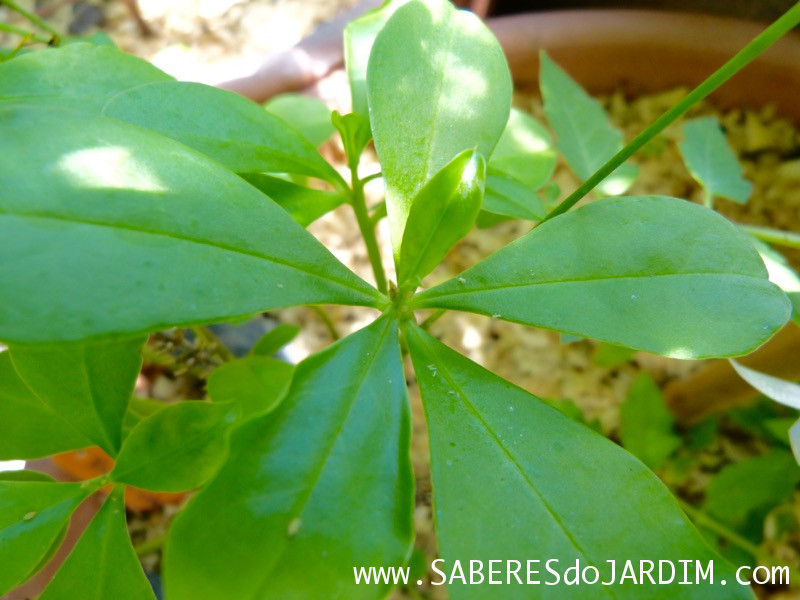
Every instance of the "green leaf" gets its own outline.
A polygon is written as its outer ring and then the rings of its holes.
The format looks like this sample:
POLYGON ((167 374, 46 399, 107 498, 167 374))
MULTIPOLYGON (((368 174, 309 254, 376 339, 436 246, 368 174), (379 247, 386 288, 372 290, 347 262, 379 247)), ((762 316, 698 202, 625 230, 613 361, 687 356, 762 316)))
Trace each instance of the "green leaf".
POLYGON ((92 441, 77 430, 52 408, 42 402, 27 386, 20 378, 15 370, 9 352, 2 352, 0 356, 0 420, 0 460, 27 459, 40 458, 54 454, 87 447, 93 445, 92 441))
POLYGON ((168 81, 139 86, 116 96, 107 103, 102 111, 104 115, 149 129, 180 142, 208 156, 233 171, 243 173, 267 172, 294 173, 313 176, 335 183, 343 183, 338 173, 319 154, 314 145, 284 121, 237 94, 198 83, 168 81))
POLYGON ((0 594, 6 593, 31 576, 67 524, 70 516, 77 507, 94 489, 78 483, 24 482, 12 481, 0 481, 0 566, 0 594))
POLYGON ((127 528, 123 495, 124 487, 118 486, 109 496, 42 595, 39 600, 107 600, 112 599, 139 600, 155 600, 155 596, 133 549, 127 528))
POLYGON ((707 491, 705 506, 712 515, 736 527, 743 526, 748 516, 755 511, 769 508, 790 498, 800 478, 800 470, 793 456, 787 451, 774 449, 765 454, 727 465, 712 480, 707 491))
POLYGON ((648 374, 640 373, 634 381, 620 410, 620 437, 623 446, 651 469, 658 469, 682 444, 681 438, 674 432, 674 420, 666 405, 659 389, 648 374))
MULTIPOLYGON (((592 98, 565 72, 560 69, 543 50, 540 54, 540 85, 546 117, 555 133, 558 148, 575 174, 582 180, 587 179, 623 147, 623 135, 610 122, 599 102, 592 98)), ((597 188, 602 194, 617 195, 624 193, 638 175, 638 168, 630 164, 624 164, 602 182, 597 188)))
POLYGON ((628 363, 636 353, 636 350, 622 346, 602 342, 595 347, 594 362, 595 364, 602 367, 616 367, 628 363))
POLYGON ((411 551, 414 488, 409 456, 409 411, 395 321, 385 317, 300 363, 289 395, 274 413, 250 419, 232 433, 230 458, 215 479, 199 492, 171 527, 165 558, 166 596, 172 600, 245 600, 269 598, 322 598, 354 600, 385 597, 388 590, 384 585, 355 585, 352 567, 403 566, 411 551))
POLYGON ((381 163, 386 189, 386 200, 392 241, 396 261, 400 256, 400 246, 412 201, 424 184, 463 151, 474 148, 485 157, 490 156, 508 121, 512 87, 509 71, 500 45, 488 29, 473 13, 457 10, 447 0, 413 0, 397 10, 376 38, 370 55, 367 82, 370 116, 376 150, 381 163))
POLYGON ((20 377, 39 400, 85 436, 112 456, 116 456, 121 444, 122 426, 142 363, 141 349, 145 341, 142 337, 126 340, 109 340, 61 345, 56 347, 12 346, 9 350, 13 365, 20 377))
POLYGON ((271 356, 279 352, 282 348, 293 340, 301 331, 300 327, 292 324, 280 324, 262 336, 259 341, 255 344, 251 350, 251 355, 266 356, 271 356))
POLYGON ((546 222, 457 277, 411 298, 411 308, 444 308, 476 312, 530 325, 549 328, 678 358, 743 355, 761 345, 788 320, 791 306, 782 291, 768 281, 765 267, 749 241, 732 223, 702 206, 667 197, 628 197, 594 203, 546 222))
POLYGON ((507 124, 488 163, 488 170, 508 176, 523 184, 532 191, 541 188, 552 176, 556 162, 556 154, 552 147, 552 139, 544 126, 522 110, 512 107, 507 124))
POLYGON ((353 111, 368 119, 369 116, 367 97, 367 72, 368 62, 373 44, 377 35, 397 9, 404 5, 409 0, 387 0, 382 6, 367 12, 359 18, 348 23, 344 30, 344 49, 345 65, 349 80, 353 111))
POLYGON ((452 246, 470 231, 480 210, 485 176, 485 163, 483 157, 473 149, 460 154, 431 179, 419 192, 414 199, 409 212, 407 225, 404 233, 398 269, 398 281, 400 285, 409 284, 416 287, 421 279, 438 266, 452 246))
POLYGON ((283 120, 299 132, 315 147, 319 146, 330 138, 334 131, 330 116, 331 112, 327 104, 318 98, 303 94, 288 93, 275 96, 263 104, 263 109, 283 120))
POLYGON ((735 155, 730 147, 717 119, 713 117, 705 117, 687 121, 682 127, 684 141, 678 144, 685 163, 691 174, 704 189, 709 200, 714 197, 722 197, 744 205, 752 193, 752 184, 744 179, 742 169, 735 155))
MULTIPOLYGON (((715 585, 678 586, 679 577, 669 585, 622 585, 586 591, 587 597, 606 596, 617 598, 674 598, 680 589, 680 598, 752 598, 747 589, 736 585, 720 586, 718 577, 733 583, 734 569, 713 553, 681 511, 665 486, 640 462, 613 443, 448 348, 414 325, 404 330, 421 391, 430 436, 436 529, 440 556, 444 559, 448 575, 458 559, 467 570, 471 560, 482 560, 487 580, 489 560, 510 559, 521 561, 520 577, 525 582, 528 558, 540 559, 531 578, 545 582, 554 579, 545 569, 545 560, 558 559, 550 565, 562 573, 579 559, 581 570, 592 564, 599 570, 603 582, 611 579, 610 556, 617 560, 616 581, 620 579, 625 560, 672 560, 695 559, 706 565, 713 559, 715 585)), ((564 589, 541 586, 509 585, 494 597, 521 599, 564 596, 564 589)), ((453 585, 448 586, 452 600, 487 598, 483 585, 453 585)))
POLYGON ((482 208, 486 213, 519 219, 535 221, 542 219, 545 214, 544 207, 535 192, 522 183, 510 176, 497 173, 489 169, 487 173, 485 188, 485 195, 483 199, 482 208))
POLYGON ((67 108, 89 114, 99 114, 107 101, 116 95, 140 85, 156 82, 173 80, 173 78, 142 59, 107 46, 99 46, 86 43, 76 43, 57 48, 28 53, 0 65, 0 100, 16 99, 27 104, 34 103, 54 107, 67 108))
POLYGON ((255 173, 253 174, 242 174, 242 178, 265 194, 291 215, 293 219, 305 228, 316 220, 344 203, 347 199, 346 195, 340 192, 320 190, 307 187, 278 177, 255 173))
POLYGON ((351 113, 344 115, 340 115, 337 111, 333 111, 331 115, 331 121, 333 125, 340 134, 344 149, 347 157, 348 165, 351 171, 356 171, 359 164, 361 155, 372 137, 369 120, 357 113, 351 113))
POLYGON ((159 135, 102 117, 78 116, 69 111, 0 106, 0 154, 6 158, 0 164, 0 238, 0 339, 10 342, 58 342, 103 335, 142 332, 173 326, 225 320, 275 307, 309 303, 350 303, 383 306, 387 299, 345 267, 281 209, 236 176, 202 156, 159 135))
POLYGON ((794 322, 800 325, 800 276, 791 266, 785 256, 767 244, 751 236, 751 241, 761 257, 767 269, 770 281, 782 289, 789 299, 792 305, 794 322))
POLYGON ((131 430, 122 447, 111 475, 114 481, 153 491, 166 492, 177 492, 196 488, 203 484, 216 473, 226 457, 228 431, 238 415, 234 404, 188 401, 169 406, 144 419, 131 430))
POLYGON ((52 483, 56 481, 53 477, 45 473, 33 470, 20 470, 16 471, 4 471, 0 472, 0 481, 14 481, 37 482, 47 482, 52 483))
POLYGON ((207 391, 214 402, 237 402, 241 405, 244 417, 273 410, 287 394, 295 368, 286 362, 267 356, 254 355, 232 361, 222 365, 213 371, 207 382, 207 391))
POLYGON ((769 375, 760 372, 745 366, 734 360, 729 361, 739 375, 743 379, 760 393, 769 398, 784 405, 800 411, 800 385, 769 375))

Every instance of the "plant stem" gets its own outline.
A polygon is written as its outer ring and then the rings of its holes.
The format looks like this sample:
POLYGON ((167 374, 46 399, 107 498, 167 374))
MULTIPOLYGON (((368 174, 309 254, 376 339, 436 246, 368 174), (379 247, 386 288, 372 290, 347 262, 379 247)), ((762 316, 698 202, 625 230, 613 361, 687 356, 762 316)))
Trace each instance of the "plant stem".
POLYGON ((446 309, 438 309, 430 315, 421 323, 420 327, 424 330, 429 330, 430 326, 446 313, 446 309))
POLYGON ((800 234, 792 232, 774 229, 773 228, 745 225, 740 224, 739 227, 745 232, 766 242, 788 247, 800 249, 800 234))
POLYGON ((711 192, 708 188, 703 188, 703 204, 708 208, 714 210, 714 201, 711 192))
POLYGON ((308 305, 311 310, 318 316, 325 326, 328 331, 330 336, 334 342, 339 340, 341 337, 333 321, 326 311, 322 307, 315 305, 308 305))
POLYGON ((167 536, 163 534, 161 535, 152 537, 134 546, 134 549, 137 557, 141 558, 160 551, 163 547, 167 536))
POLYGON ((697 103, 709 95, 780 38, 800 23, 800 2, 798 2, 709 77, 658 118, 592 175, 571 194, 543 218, 539 224, 566 212, 648 142, 697 103))
POLYGON ((0 22, 0 31, 4 31, 12 34, 19 35, 37 42, 47 44, 50 40, 45 37, 12 25, 0 22))
POLYGON ((378 178, 382 178, 383 176, 381 171, 377 172, 367 176, 362 179, 361 178, 361 183, 364 185, 373 180, 378 178))
POLYGON ((39 16, 24 9, 18 5, 12 0, 0 0, 0 4, 4 4, 11 10, 19 14, 53 36, 53 40, 47 40, 47 43, 53 42, 56 46, 59 42, 61 37, 58 31, 54 29, 43 20, 39 16))
MULTIPOLYGON (((720 536, 758 560, 770 566, 786 566, 775 557, 728 527, 714 519, 704 512, 698 509, 687 502, 679 499, 680 506, 697 526, 705 528, 720 536)), ((800 581, 800 574, 797 570, 787 566, 790 574, 789 581, 800 581)))
POLYGON ((387 280, 382 263, 380 252, 375 233, 375 225, 372 221, 369 216, 363 191, 364 182, 358 178, 356 169, 352 169, 352 204, 358 224, 360 230, 364 239, 368 255, 376 282, 377 289, 383 294, 387 294, 387 280))

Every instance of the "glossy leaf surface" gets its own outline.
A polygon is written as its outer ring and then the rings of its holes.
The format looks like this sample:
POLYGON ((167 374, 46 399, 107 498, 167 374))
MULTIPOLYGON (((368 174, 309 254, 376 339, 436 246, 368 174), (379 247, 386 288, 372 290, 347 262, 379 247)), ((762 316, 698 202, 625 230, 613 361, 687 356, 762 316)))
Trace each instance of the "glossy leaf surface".
POLYGON ((14 367, 21 378, 40 401, 69 423, 72 429, 77 430, 113 457, 121 446, 122 426, 142 363, 141 349, 145 341, 142 337, 126 340, 109 340, 64 345, 56 347, 13 346, 10 351, 14 367))
MULTIPOLYGON (((579 560, 582 568, 592 565, 599 570, 602 582, 611 580, 609 556, 623 566, 625 561, 694 559, 707 563, 714 559, 714 585, 678 586, 678 578, 669 585, 629 585, 564 587, 563 578, 558 586, 505 584, 494 589, 492 596, 503 599, 561 598, 568 597, 673 598, 679 593, 682 598, 752 598, 747 589, 733 584, 734 570, 712 551, 683 514, 663 483, 638 460, 604 437, 570 419, 532 395, 489 372, 444 345, 414 325, 405 330, 422 395, 430 435, 436 528, 440 554, 449 570, 459 559, 467 570, 471 560, 521 560, 520 578, 526 579, 526 559, 536 558, 542 561, 532 566, 535 580, 552 581, 554 577, 545 570, 545 560, 558 558, 557 570, 561 572, 579 560), (720 578, 729 580, 727 586, 719 585, 720 578)), ((454 600, 486 598, 486 585, 449 585, 449 596, 454 600)), ((614 576, 618 582, 622 571, 618 567, 614 576)))
POLYGON ((113 599, 136 600, 155 600, 155 595, 134 551, 127 529, 122 486, 109 496, 42 595, 39 600, 108 600, 113 599))
POLYGON ((421 279, 438 266, 452 246, 468 233, 473 225, 481 206, 485 176, 485 163, 483 157, 475 151, 466 151, 458 156, 431 179, 419 192, 412 203, 403 239, 398 271, 398 281, 401 285, 409 283, 415 288, 421 279))
POLYGON ((207 481, 219 468, 226 457, 227 435, 238 414, 234 404, 228 403, 213 403, 194 401, 184 401, 160 410, 138 423, 131 431, 122 447, 111 475, 114 481, 154 491, 165 492, 178 492, 198 487, 207 481))
POLYGON ((729 361, 739 375, 749 384, 759 392, 765 396, 788 407, 800 410, 800 385, 758 371, 745 366, 734 360, 729 361))
POLYGON ((409 457, 409 410, 395 322, 385 317, 300 363, 289 395, 274 413, 250 419, 232 433, 230 458, 218 475, 174 521, 167 544, 165 568, 167 597, 173 600, 246 600, 323 598, 349 600, 386 597, 386 586, 354 584, 353 566, 400 566, 407 560, 412 540, 413 481, 409 457))
POLYGON ((197 150, 235 172, 284 172, 310 175, 334 182, 340 181, 338 174, 317 152, 315 146, 283 120, 264 110, 256 104, 234 93, 197 83, 169 81, 139 86, 116 96, 105 105, 103 112, 106 116, 137 125, 157 132, 197 150))
POLYGON ((708 197, 722 197, 741 204, 746 203, 752 192, 753 184, 744 179, 742 169, 735 155, 730 147, 717 119, 712 116, 688 121, 681 127, 685 139, 679 144, 680 150, 687 167, 692 175, 703 187, 708 197))
POLYGON ((588 337, 678 358, 743 355, 759 346, 784 324, 790 315, 790 303, 781 290, 768 281, 764 265, 748 239, 735 226, 712 211, 686 201, 663 197, 633 197, 604 200, 552 219, 455 278, 426 291, 411 300, 413 308, 430 307, 464 310, 588 337))
POLYGON ((275 408, 288 392, 294 371, 294 366, 283 361, 267 356, 255 356, 246 357, 223 364, 212 372, 207 383, 207 388, 210 398, 216 402, 237 402, 242 408, 243 416, 267 412, 275 408))
POLYGON ((461 152, 474 148, 485 157, 490 156, 508 121, 511 95, 511 80, 505 58, 497 41, 475 14, 456 10, 447 0, 413 0, 397 10, 375 40, 370 57, 367 79, 370 116, 375 146, 381 163, 386 189, 386 202, 395 257, 399 258, 401 241, 412 200, 425 183, 461 152))
POLYGON ((304 94, 286 93, 271 98, 263 104, 264 110, 280 118, 302 134, 313 146, 317 147, 330 138, 334 131, 330 116, 331 112, 329 107, 321 99, 304 94))
POLYGON ((77 43, 41 52, 31 52, 0 65, 0 100, 16 99, 27 104, 35 103, 60 108, 67 108, 89 114, 99 114, 107 101, 118 94, 140 85, 164 81, 170 81, 174 79, 142 59, 109 47, 102 47, 84 43, 77 43))
POLYGON ((258 173, 243 174, 242 178, 265 194, 290 214, 301 226, 306 227, 319 218, 338 207, 346 201, 346 196, 340 192, 321 190, 307 187, 282 178, 258 173))
POLYGON ((0 166, 0 237, 0 339, 10 342, 50 342, 75 340, 93 336, 154 330, 174 325, 224 320, 274 307, 316 302, 383 304, 379 293, 354 275, 277 206, 240 179, 199 154, 152 132, 101 117, 80 116, 66 111, 0 107, 0 153, 7 158, 0 166))
MULTIPOLYGON (((623 147, 623 136, 610 122, 599 102, 588 95, 573 79, 542 52, 540 56, 540 87, 547 119, 555 133, 557 146, 573 171, 582 181, 587 179, 623 147)), ((638 174, 638 168, 630 164, 624 164, 602 182, 597 189, 605 195, 618 195, 625 192, 638 174)))
POLYGON ((43 403, 27 386, 20 378, 15 370, 9 352, 2 352, 0 356, 0 441, 0 460, 27 459, 40 458, 65 451, 79 449, 94 445, 91 440, 78 431, 53 409, 43 403))
POLYGON ((791 266, 784 255, 777 251, 767 244, 751 236, 751 240, 766 266, 770 280, 784 291, 793 306, 793 321, 800 326, 800 276, 791 266))
POLYGON ((674 430, 674 419, 666 405, 659 389, 650 376, 642 372, 633 382, 626 398, 620 409, 620 437, 623 447, 652 469, 660 468, 666 459, 682 445, 682 440, 674 430))
POLYGON ((92 490, 76 483, 23 482, 13 481, 0 481, 0 566, 0 594, 4 594, 28 578, 46 555, 66 525, 71 514, 80 503, 92 490))

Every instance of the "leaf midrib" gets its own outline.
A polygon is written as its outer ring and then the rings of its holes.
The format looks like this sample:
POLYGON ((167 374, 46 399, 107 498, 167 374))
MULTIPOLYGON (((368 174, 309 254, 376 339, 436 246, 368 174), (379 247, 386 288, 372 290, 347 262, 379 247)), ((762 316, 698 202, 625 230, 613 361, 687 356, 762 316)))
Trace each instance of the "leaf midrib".
MULTIPOLYGON (((434 348, 430 347, 424 338, 415 332, 417 337, 425 346, 428 352, 440 366, 440 371, 469 412, 486 431, 514 467, 535 496, 539 499, 542 505, 575 550, 582 556, 588 564, 594 566, 593 561, 589 560, 587 554, 562 522, 557 514, 519 463, 513 454, 496 434, 480 413, 468 399, 466 394, 460 385, 451 375, 448 369, 443 367, 443 362, 439 357, 434 348)), ((607 586, 603 586, 603 590, 612 598, 618 597, 607 586)))
MULTIPOLYGON (((172 232, 153 230, 143 227, 137 227, 127 224, 111 223, 73 217, 63 217, 34 211, 28 212, 13 212, 0 209, 0 216, 5 215, 17 217, 36 219, 93 226, 115 230, 129 231, 146 235, 158 236, 191 243, 254 258, 260 259, 302 272, 317 278, 328 281, 363 296, 369 295, 375 300, 384 300, 383 296, 364 282, 369 292, 354 287, 347 282, 331 276, 326 272, 322 274, 316 272, 307 265, 293 263, 284 259, 222 243, 197 238, 172 232)), ((363 305, 379 308, 383 307, 383 303, 375 302, 363 305)))
MULTIPOLYGON (((336 429, 341 433, 345 430, 345 426, 351 415, 357 399, 367 377, 379 355, 385 339, 391 330, 393 321, 387 319, 384 329, 374 346, 374 350, 369 361, 364 365, 363 376, 359 378, 359 383, 352 393, 347 410, 340 422, 340 426, 336 429)), ((298 515, 293 518, 300 518, 318 483, 324 472, 333 451, 339 441, 340 435, 334 435, 325 452, 325 457, 320 463, 318 468, 308 480, 309 484, 305 488, 306 493, 299 495, 292 508, 290 515, 298 515)), ((280 549, 274 553, 274 557, 268 568, 264 569, 262 580, 251 600, 260 600, 265 597, 265 588, 269 585, 271 575, 280 562, 284 555, 289 541, 288 537, 283 537, 280 549)))
POLYGON ((529 282, 514 283, 473 288, 467 288, 435 293, 436 287, 421 293, 410 301, 411 306, 426 306, 431 301, 454 296, 465 296, 485 292, 528 287, 601 281, 613 281, 647 279, 655 279, 671 277, 724 277, 742 281, 751 280, 764 283, 768 280, 753 276, 720 272, 693 272, 689 273, 672 273, 633 275, 607 276, 591 277, 529 282))

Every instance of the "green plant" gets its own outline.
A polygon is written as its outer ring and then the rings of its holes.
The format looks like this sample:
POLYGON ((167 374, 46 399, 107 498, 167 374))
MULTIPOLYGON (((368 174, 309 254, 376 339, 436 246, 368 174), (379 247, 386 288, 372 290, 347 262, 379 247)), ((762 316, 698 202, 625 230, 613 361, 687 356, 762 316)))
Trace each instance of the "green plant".
MULTIPOLYGON (((256 105, 221 90, 175 81, 146 63, 110 48, 79 44, 14 57, 0 65, 0 237, 0 337, 10 348, 0 355, 0 458, 34 458, 97 444, 117 460, 111 474, 84 483, 57 483, 28 472, 0 484, 0 593, 29 578, 59 544, 70 514, 84 498, 112 483, 114 491, 42 598, 152 597, 125 531, 121 494, 126 484, 161 492, 201 488, 171 526, 164 551, 167 598, 369 598, 386 596, 391 583, 357 584, 354 570, 405 565, 412 554, 414 485, 409 456, 410 418, 402 360, 407 350, 423 395, 430 438, 440 564, 453 598, 486 598, 469 561, 483 561, 482 578, 495 580, 493 561, 502 561, 501 578, 554 580, 544 563, 557 558, 559 575, 574 565, 606 582, 618 560, 613 591, 598 584, 564 592, 631 597, 750 597, 727 565, 704 542, 667 490, 644 464, 606 439, 448 348, 416 323, 416 310, 465 310, 680 358, 741 355, 758 347, 791 317, 789 299, 770 281, 752 242, 733 225, 705 207, 666 197, 605 198, 568 213, 575 202, 603 182, 600 193, 616 193, 633 172, 629 166, 607 179, 635 150, 800 20, 800 4, 627 147, 601 126, 599 149, 589 108, 547 111, 553 122, 583 118, 559 147, 587 183, 547 213, 553 191, 545 191, 556 158, 547 132, 533 120, 510 110, 511 80, 500 46, 479 20, 441 0, 392 3, 348 27, 346 45, 355 113, 332 116, 345 148, 352 181, 347 182, 298 131, 256 105), (181 402, 146 415, 129 403, 147 333, 167 327, 200 325, 296 304, 344 304, 370 307, 381 313, 373 323, 292 368, 268 356, 291 332, 266 337, 251 356, 224 364, 209 380, 210 402, 181 402), (526 218, 540 222, 530 233, 451 280, 419 292, 418 286, 477 219, 526 218), (377 280, 374 288, 343 266, 301 226, 342 203, 352 206, 377 280), (388 283, 374 231, 380 208, 370 213, 357 167, 371 138, 381 163, 397 279, 388 283), (682 572, 667 586, 633 587, 626 561, 649 561, 716 561, 711 582, 678 588, 682 572), (325 180, 333 191, 311 189, 304 178, 325 180)), ((544 100, 574 96, 567 78, 545 58, 544 100)), ((511 584, 492 589, 492 597, 525 598, 562 594, 563 588, 511 584)))

